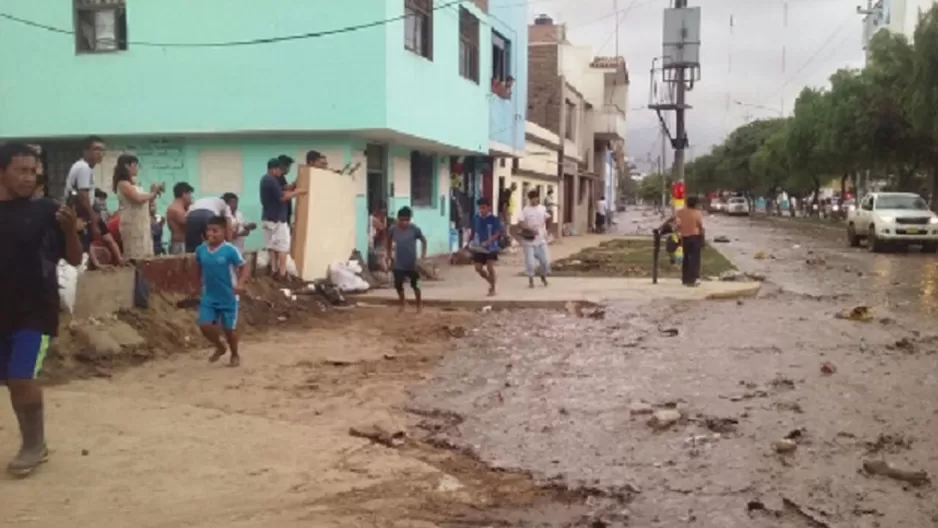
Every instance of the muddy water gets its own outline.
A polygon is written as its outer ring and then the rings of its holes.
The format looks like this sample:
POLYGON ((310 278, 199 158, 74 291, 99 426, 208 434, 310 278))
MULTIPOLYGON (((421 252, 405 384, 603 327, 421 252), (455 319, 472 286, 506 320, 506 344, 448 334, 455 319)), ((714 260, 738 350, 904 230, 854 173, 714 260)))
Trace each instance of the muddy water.
MULTIPOLYGON (((491 314, 448 355, 434 380, 414 391, 414 405, 460 414, 464 421, 440 434, 453 444, 471 449, 492 466, 530 471, 543 481, 574 488, 600 490, 622 499, 618 518, 607 526, 800 527, 938 527, 938 502, 931 487, 916 488, 899 481, 862 473, 863 460, 883 459, 899 467, 938 475, 938 455, 933 444, 938 428, 938 337, 916 313, 926 304, 913 290, 907 274, 928 265, 918 254, 871 256, 837 249, 831 232, 820 235, 732 219, 710 221, 712 235, 724 233, 732 240, 726 250, 745 268, 763 272, 779 285, 763 298, 738 302, 619 304, 607 306, 604 319, 585 319, 541 310, 491 314), (855 299, 876 298, 876 321, 861 323, 833 317, 855 299), (673 406, 683 414, 681 421, 662 432, 647 426, 646 404, 658 409, 673 406), (775 454, 772 444, 790 435, 797 437, 794 453, 775 454), (883 261, 905 272, 873 273, 883 261), (825 264, 806 264, 803 259, 822 253, 825 264), (777 258, 755 259, 756 251, 770 252, 777 258), (856 266, 852 275, 839 266, 856 266), (834 372, 822 373, 825 362, 834 372)), ((512 520, 516 526, 539 525, 512 520)))

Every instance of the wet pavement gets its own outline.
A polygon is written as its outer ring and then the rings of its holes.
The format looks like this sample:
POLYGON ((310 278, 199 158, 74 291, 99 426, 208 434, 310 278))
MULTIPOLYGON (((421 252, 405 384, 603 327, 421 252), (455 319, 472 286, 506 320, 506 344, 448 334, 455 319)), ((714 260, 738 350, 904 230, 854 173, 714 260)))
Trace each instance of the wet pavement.
MULTIPOLYGON (((434 379, 413 390, 413 406, 460 417, 439 431, 440 440, 470 451, 496 468, 528 471, 543 482, 615 497, 613 518, 595 526, 802 527, 938 527, 938 503, 933 487, 864 471, 884 461, 898 468, 938 475, 938 452, 934 449, 938 423, 938 335, 930 326, 935 295, 927 286, 938 259, 916 253, 876 255, 846 248, 840 230, 774 221, 708 217, 708 238, 722 235, 731 240, 719 247, 744 270, 766 275, 767 290, 757 299, 734 301, 694 301, 613 302, 590 316, 535 310, 490 313, 445 358, 434 379), (872 321, 860 322, 836 317, 839 313, 860 303, 872 305, 872 321)), ((619 217, 618 232, 632 234, 647 231, 658 219, 633 214, 619 217)), ((570 526, 532 518, 512 521, 511 526, 570 526)))

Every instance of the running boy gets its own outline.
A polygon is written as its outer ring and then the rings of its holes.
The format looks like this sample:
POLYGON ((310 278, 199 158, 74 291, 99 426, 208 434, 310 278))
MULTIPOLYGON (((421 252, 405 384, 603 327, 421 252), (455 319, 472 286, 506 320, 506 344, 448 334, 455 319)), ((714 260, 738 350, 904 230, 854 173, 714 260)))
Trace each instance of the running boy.
POLYGON ((481 198, 477 202, 479 212, 475 216, 473 220, 471 237, 472 243, 473 260, 476 272, 489 284, 488 296, 496 295, 496 276, 494 266, 498 259, 498 254, 500 250, 499 241, 502 229, 501 221, 492 213, 491 204, 486 198, 481 198))
POLYGON ((231 348, 230 366, 237 367, 240 363, 237 328, 239 296, 250 276, 250 270, 245 264, 244 258, 235 246, 225 240, 228 229, 227 218, 217 216, 208 220, 205 229, 205 242, 196 248, 195 258, 202 282, 202 293, 198 313, 198 323, 203 334, 215 347, 215 351, 210 358, 210 362, 217 362, 231 348), (227 341, 227 349, 222 340, 222 333, 227 341))
POLYGON ((419 283, 419 273, 417 269, 417 241, 421 243, 421 259, 426 259, 427 242, 420 228, 411 222, 412 210, 405 206, 398 211, 396 223, 390 227, 386 242, 388 255, 393 255, 393 272, 395 288, 398 294, 400 305, 399 311, 403 312, 406 306, 404 287, 404 281, 408 279, 415 296, 417 313, 422 311, 422 298, 419 283))
POLYGON ((16 477, 26 477, 49 457, 44 432, 44 414, 43 393, 38 378, 52 337, 58 332, 60 303, 57 265, 62 258, 75 267, 81 263, 83 250, 74 209, 65 207, 48 198, 33 198, 37 185, 37 153, 26 144, 7 144, 0 147, 0 382, 6 383, 21 436, 21 445, 18 453, 8 465, 7 472, 16 477))

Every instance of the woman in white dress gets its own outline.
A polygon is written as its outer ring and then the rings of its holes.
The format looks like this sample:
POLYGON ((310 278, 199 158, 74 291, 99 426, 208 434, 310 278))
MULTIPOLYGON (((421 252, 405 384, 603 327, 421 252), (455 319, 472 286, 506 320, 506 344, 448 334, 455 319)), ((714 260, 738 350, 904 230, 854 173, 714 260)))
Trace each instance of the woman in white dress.
POLYGON ((152 184, 149 192, 144 192, 137 184, 137 177, 139 170, 139 161, 137 157, 129 154, 122 154, 118 159, 114 170, 113 181, 113 189, 118 198, 120 219, 119 227, 124 257, 129 260, 136 259, 146 259, 154 256, 150 208, 150 204, 158 198, 164 189, 162 184, 152 184))

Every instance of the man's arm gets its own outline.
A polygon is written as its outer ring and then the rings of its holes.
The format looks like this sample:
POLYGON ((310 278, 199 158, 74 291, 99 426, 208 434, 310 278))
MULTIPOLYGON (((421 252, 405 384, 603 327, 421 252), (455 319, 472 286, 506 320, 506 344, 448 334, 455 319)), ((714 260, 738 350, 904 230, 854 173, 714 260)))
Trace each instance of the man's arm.
POLYGON ((78 267, 81 264, 84 251, 78 234, 77 223, 77 217, 74 209, 67 207, 60 207, 56 213, 56 218, 58 222, 64 244, 64 258, 68 264, 78 267))
POLYGON ((493 227, 493 231, 491 236, 483 244, 483 247, 497 240, 501 235, 502 225, 501 227, 501 222, 495 219, 493 227))
POLYGON ((418 229, 417 232, 418 241, 421 243, 421 260, 427 259, 427 245, 428 247, 427 241, 422 231, 418 229))

